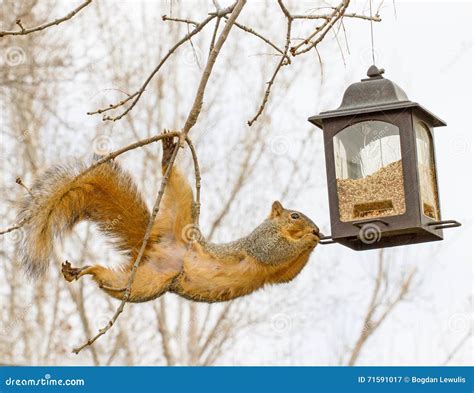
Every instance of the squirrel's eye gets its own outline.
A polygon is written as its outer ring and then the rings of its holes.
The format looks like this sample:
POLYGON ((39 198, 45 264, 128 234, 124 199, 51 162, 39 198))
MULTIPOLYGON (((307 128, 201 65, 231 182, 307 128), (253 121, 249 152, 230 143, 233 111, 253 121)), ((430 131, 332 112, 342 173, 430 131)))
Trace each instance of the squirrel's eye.
POLYGON ((292 213, 291 216, 292 219, 299 219, 300 217, 301 216, 297 213, 292 213))

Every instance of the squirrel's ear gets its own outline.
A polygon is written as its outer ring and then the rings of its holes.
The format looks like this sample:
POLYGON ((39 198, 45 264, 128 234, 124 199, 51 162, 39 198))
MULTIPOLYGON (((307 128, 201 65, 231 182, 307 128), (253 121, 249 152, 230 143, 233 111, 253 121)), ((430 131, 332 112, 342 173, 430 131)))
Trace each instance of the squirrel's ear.
POLYGON ((272 209, 270 215, 270 219, 273 218, 277 217, 281 215, 284 209, 282 205, 279 201, 274 201, 272 205, 272 209))

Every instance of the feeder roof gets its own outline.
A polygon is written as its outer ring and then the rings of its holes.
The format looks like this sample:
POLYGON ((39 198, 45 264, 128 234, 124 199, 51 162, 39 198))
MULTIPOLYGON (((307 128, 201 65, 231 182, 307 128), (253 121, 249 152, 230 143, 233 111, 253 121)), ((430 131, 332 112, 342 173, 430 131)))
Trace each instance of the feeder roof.
POLYGON ((368 78, 363 79, 359 82, 351 84, 346 90, 343 97, 341 104, 338 109, 321 112, 319 115, 310 117, 309 121, 321 128, 323 127, 323 119, 327 119, 337 117, 365 113, 407 108, 415 107, 430 117, 434 127, 441 126, 446 126, 445 122, 417 103, 409 100, 405 92, 396 84, 390 80, 382 77, 384 70, 372 65, 368 70, 367 74, 368 78))

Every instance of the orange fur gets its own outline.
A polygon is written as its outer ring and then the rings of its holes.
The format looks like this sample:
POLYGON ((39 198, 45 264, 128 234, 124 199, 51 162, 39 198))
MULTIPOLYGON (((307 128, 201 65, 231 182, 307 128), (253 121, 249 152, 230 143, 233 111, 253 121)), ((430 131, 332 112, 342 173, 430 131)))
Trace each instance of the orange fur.
POLYGON ((309 259, 309 252, 305 252, 297 258, 280 265, 265 265, 248 256, 232 257, 222 260, 211 256, 203 252, 199 246, 195 246, 193 251, 189 252, 185 257, 182 274, 176 280, 171 289, 175 293, 192 300, 210 302, 225 301, 249 294, 266 285, 291 281, 302 269, 309 259))
MULTIPOLYGON (((171 171, 159 213, 153 227, 151 236, 131 288, 130 302, 142 302, 154 299, 169 291, 192 300, 209 302, 230 300, 250 293, 266 285, 291 281, 303 269, 312 251, 319 241, 319 231, 313 222, 300 213, 284 209, 278 201, 274 203, 269 218, 247 237, 224 245, 214 245, 202 239, 191 243, 186 234, 188 226, 193 225, 193 191, 183 175, 175 166, 171 171), (291 218, 297 213, 297 219, 291 218)), ((127 252, 127 261, 119 270, 97 265, 73 268, 67 263, 63 264, 63 276, 69 281, 88 275, 109 295, 122 300, 132 267, 141 246, 150 215, 130 177, 115 164, 104 164, 81 176, 74 176, 83 168, 57 168, 38 181, 32 189, 33 196, 23 202, 22 215, 31 215, 32 219, 26 226, 28 241, 22 245, 23 260, 31 272, 39 272, 43 270, 52 248, 53 234, 61 234, 83 219, 95 221, 103 232, 116 239, 116 248, 127 252)))

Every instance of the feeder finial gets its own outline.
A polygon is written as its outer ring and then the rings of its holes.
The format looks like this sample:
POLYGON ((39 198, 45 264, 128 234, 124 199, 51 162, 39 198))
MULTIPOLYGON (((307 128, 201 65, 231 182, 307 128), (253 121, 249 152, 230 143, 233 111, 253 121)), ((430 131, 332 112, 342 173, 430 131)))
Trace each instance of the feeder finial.
POLYGON ((382 68, 378 68, 377 66, 373 65, 371 65, 368 70, 367 72, 367 76, 371 78, 377 78, 375 77, 382 78, 382 74, 386 71, 382 68))

